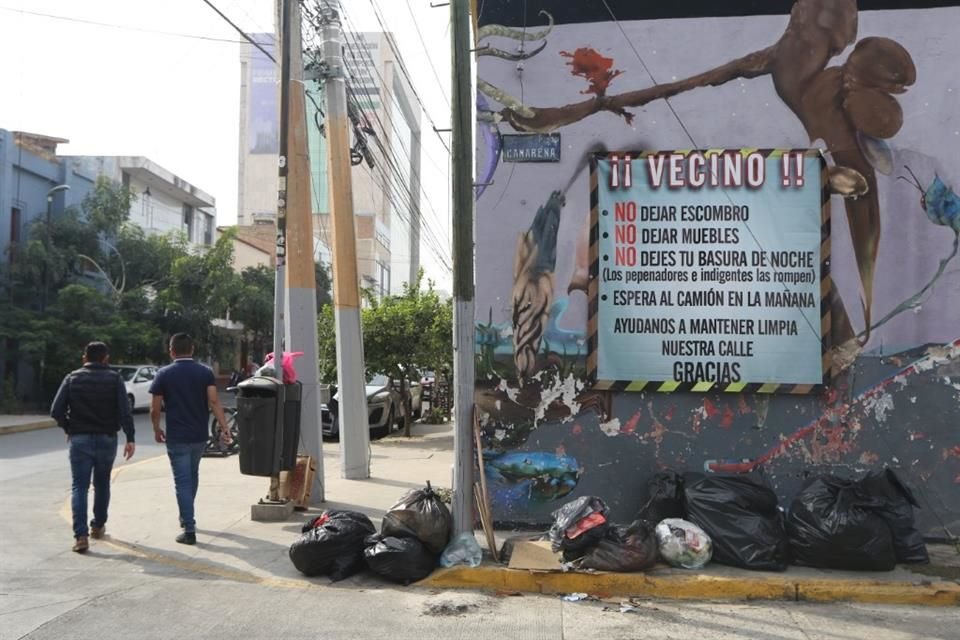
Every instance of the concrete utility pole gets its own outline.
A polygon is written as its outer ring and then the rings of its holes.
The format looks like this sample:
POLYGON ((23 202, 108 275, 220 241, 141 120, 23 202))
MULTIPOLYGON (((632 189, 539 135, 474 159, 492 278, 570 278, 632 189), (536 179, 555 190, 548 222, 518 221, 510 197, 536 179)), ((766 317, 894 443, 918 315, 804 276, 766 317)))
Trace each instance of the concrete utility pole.
POLYGON ((277 379, 282 379, 282 357, 284 341, 285 317, 286 243, 288 162, 290 86, 291 72, 290 38, 291 28, 289 12, 286 8, 288 0, 279 0, 281 35, 280 42, 281 64, 280 81, 280 121, 278 171, 278 191, 276 225, 276 258, 273 340, 274 367, 277 379))
POLYGON ((350 150, 350 133, 346 95, 346 81, 342 56, 342 33, 340 20, 336 9, 331 2, 323 8, 323 71, 326 114, 325 128, 327 137, 332 234, 334 239, 333 254, 333 282, 339 398, 339 426, 342 477, 349 479, 365 479, 369 477, 369 432, 360 313, 360 301, 352 193, 350 150))
POLYGON ((475 374, 474 353, 474 279, 473 262, 474 242, 473 137, 474 125, 471 76, 470 0, 451 0, 452 96, 452 197, 454 329, 454 416, 455 420, 454 447, 453 517, 455 533, 473 531, 473 415, 475 374))
POLYGON ((310 504, 318 505, 325 501, 319 385, 315 265, 310 188, 311 182, 304 94, 300 4, 295 0, 284 0, 284 10, 290 25, 283 47, 290 57, 290 80, 284 88, 290 96, 288 103, 286 214, 287 244, 286 297, 286 330, 288 351, 302 351, 304 356, 295 361, 298 379, 302 385, 300 429, 303 446, 316 465, 310 495, 310 504))

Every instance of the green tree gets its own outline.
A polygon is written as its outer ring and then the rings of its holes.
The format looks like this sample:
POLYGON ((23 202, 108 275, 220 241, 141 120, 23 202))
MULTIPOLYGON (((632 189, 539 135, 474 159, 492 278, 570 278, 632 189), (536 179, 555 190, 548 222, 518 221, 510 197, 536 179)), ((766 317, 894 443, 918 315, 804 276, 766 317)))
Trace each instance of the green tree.
POLYGON ((362 311, 364 352, 366 368, 370 373, 382 373, 400 382, 404 408, 404 433, 409 437, 412 412, 409 383, 412 378, 419 378, 420 367, 439 367, 452 362, 452 306, 440 300, 432 281, 428 281, 426 290, 421 290, 422 270, 414 282, 405 284, 401 294, 384 298, 362 311))
POLYGON ((274 304, 275 270, 267 266, 247 267, 241 274, 236 299, 231 309, 231 317, 244 325, 244 329, 253 354, 260 358, 272 350, 274 304))
POLYGON ((331 275, 328 267, 320 262, 315 262, 316 298, 316 304, 318 313, 324 306, 333 304, 331 275))

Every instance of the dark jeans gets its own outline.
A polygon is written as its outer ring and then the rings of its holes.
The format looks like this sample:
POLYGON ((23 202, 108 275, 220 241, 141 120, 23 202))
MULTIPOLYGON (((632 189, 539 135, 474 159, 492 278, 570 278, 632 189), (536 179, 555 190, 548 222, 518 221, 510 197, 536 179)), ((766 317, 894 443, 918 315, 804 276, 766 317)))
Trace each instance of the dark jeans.
POLYGON ((118 443, 116 435, 94 434, 74 434, 69 438, 69 453, 72 475, 72 501, 73 527, 75 537, 86 537, 89 533, 87 519, 87 498, 92 475, 95 496, 93 510, 94 517, 90 524, 96 527, 103 527, 107 520, 110 497, 110 484, 112 467, 116 457, 118 443))
POLYGON ((167 451, 174 477, 175 489, 181 523, 186 532, 195 533, 196 529, 194 503, 199 483, 199 464, 207 444, 205 441, 197 443, 167 443, 167 451))

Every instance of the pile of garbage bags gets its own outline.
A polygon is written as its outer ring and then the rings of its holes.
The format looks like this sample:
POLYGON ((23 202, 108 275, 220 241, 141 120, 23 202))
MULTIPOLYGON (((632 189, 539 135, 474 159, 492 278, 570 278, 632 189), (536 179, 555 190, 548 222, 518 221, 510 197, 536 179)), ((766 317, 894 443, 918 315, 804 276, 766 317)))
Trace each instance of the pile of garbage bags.
POLYGON ((448 544, 452 527, 452 517, 445 504, 428 483, 425 488, 410 491, 385 514, 379 534, 367 516, 358 512, 342 510, 328 510, 302 525, 302 535, 289 547, 289 557, 298 571, 308 576, 328 576, 335 582, 367 569, 388 580, 403 584, 408 584, 425 578, 437 567, 441 554, 448 544))
POLYGON ((921 533, 915 528, 913 510, 919 505, 910 490, 891 469, 884 469, 855 481, 827 475, 808 479, 786 512, 778 504, 777 495, 761 471, 732 475, 662 471, 648 478, 645 500, 635 520, 629 526, 610 523, 608 506, 597 496, 584 496, 568 502, 554 512, 549 537, 552 547, 573 568, 628 572, 646 570, 660 559, 674 567, 697 569, 712 561, 749 570, 782 571, 790 564, 837 569, 884 571, 893 569, 897 563, 928 563, 928 557, 921 533))

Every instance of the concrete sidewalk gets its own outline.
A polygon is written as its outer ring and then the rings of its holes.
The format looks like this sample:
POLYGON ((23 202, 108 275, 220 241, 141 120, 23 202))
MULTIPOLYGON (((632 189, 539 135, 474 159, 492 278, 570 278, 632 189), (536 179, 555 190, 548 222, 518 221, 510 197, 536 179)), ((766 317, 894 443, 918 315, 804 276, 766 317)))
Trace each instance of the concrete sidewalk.
MULTIPOLYGON (((179 531, 171 474, 165 455, 122 466, 115 471, 107 539, 92 542, 91 555, 138 557, 146 563, 276 588, 306 589, 326 579, 307 579, 293 568, 286 551, 298 536, 302 522, 320 510, 312 509, 279 524, 250 521, 250 506, 268 491, 268 479, 239 475, 237 457, 204 459, 201 466, 201 487, 197 500, 198 542, 196 548, 177 544, 174 540, 179 531)), ((744 571, 715 564, 698 573, 659 566, 650 572, 634 574, 538 572, 511 570, 488 561, 478 568, 459 567, 438 570, 419 585, 431 589, 463 588, 505 592, 563 593, 582 592, 604 597, 632 596, 696 600, 776 600, 845 601, 892 604, 960 605, 960 583, 935 575, 922 575, 901 567, 891 573, 873 574, 793 568, 781 574, 744 571)), ((371 479, 359 481, 340 478, 338 443, 324 443, 326 508, 352 509, 368 514, 377 526, 385 511, 409 489, 422 487, 428 479, 436 487, 450 486, 453 441, 451 426, 416 425, 414 438, 395 436, 371 443, 371 479)), ((927 574, 956 570, 960 557, 952 547, 932 548, 935 564, 919 568, 927 574)), ((383 584, 375 576, 359 575, 337 585, 358 588, 383 584)), ((497 532, 500 541, 516 532, 497 532)), ((60 512, 69 521, 69 503, 60 512)))
POLYGON ((0 415, 0 436, 10 434, 37 430, 51 428, 56 426, 56 422, 47 415, 37 414, 11 415, 0 415))

